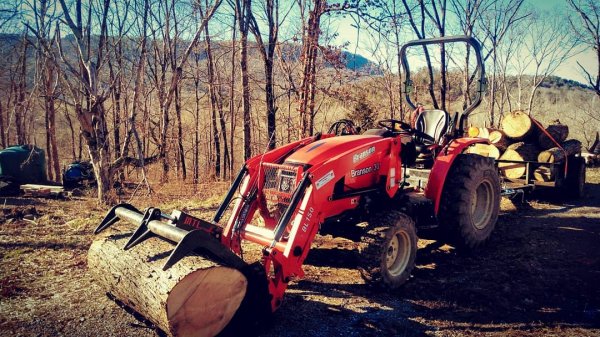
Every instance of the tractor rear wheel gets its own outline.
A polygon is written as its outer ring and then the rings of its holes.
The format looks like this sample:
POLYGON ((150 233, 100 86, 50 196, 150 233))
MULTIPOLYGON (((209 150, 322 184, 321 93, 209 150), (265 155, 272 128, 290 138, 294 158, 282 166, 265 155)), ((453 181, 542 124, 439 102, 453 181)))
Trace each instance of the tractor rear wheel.
POLYGON ((455 160, 448 174, 440 202, 439 218, 440 223, 452 242, 461 248, 474 249, 482 245, 489 239, 497 221, 500 205, 500 183, 497 169, 494 164, 493 159, 473 154, 460 154, 455 160))
POLYGON ((388 213, 376 215, 370 220, 366 233, 361 237, 360 258, 360 270, 363 277, 368 281, 381 284, 389 288, 398 288, 408 280, 414 267, 417 249, 417 237, 414 223, 410 217, 401 212, 393 211, 388 213))

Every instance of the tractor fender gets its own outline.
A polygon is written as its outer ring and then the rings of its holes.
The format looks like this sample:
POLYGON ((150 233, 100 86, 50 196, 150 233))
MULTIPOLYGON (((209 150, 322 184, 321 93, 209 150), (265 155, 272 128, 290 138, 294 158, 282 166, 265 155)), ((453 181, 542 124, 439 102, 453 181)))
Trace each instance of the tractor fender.
POLYGON ((434 202, 434 209, 436 216, 438 213, 441 196, 448 173, 456 157, 464 151, 468 147, 477 143, 484 143, 489 144, 489 140, 482 138, 460 138, 454 140, 443 149, 437 156, 429 176, 427 187, 425 189, 425 196, 434 202))

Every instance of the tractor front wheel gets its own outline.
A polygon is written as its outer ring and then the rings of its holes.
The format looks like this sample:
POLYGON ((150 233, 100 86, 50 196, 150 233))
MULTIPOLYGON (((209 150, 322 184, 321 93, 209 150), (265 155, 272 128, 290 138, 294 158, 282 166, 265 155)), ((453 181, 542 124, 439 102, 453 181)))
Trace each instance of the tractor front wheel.
POLYGON ((489 239, 497 221, 500 205, 500 183, 497 169, 494 164, 493 159, 473 154, 461 154, 455 160, 448 174, 440 202, 439 218, 442 227, 449 236, 451 242, 462 248, 474 249, 482 245, 489 239))
POLYGON ((393 211, 389 213, 376 215, 370 220, 366 233, 361 237, 360 258, 360 272, 366 280, 375 283, 380 283, 389 288, 398 288, 408 280, 414 267, 418 242, 414 223, 411 218, 400 212, 393 211))

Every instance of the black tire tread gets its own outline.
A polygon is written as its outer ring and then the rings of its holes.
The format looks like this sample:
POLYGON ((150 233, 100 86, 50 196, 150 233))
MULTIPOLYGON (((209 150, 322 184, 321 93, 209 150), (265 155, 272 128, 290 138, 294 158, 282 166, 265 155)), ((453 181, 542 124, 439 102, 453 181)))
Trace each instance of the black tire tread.
POLYGON ((415 226, 413 220, 406 214, 396 211, 384 212, 373 216, 369 222, 369 226, 361 238, 361 245, 359 250, 360 262, 359 270, 364 279, 370 283, 377 284, 393 289, 397 288, 404 284, 410 277, 415 262, 417 246, 417 238, 415 226), (392 230, 398 227, 400 227, 408 232, 411 239, 412 249, 412 255, 409 264, 399 279, 391 279, 385 275, 382 266, 384 262, 382 259, 382 252, 391 236, 396 232, 392 230))
POLYGON ((461 154, 455 160, 448 174, 440 202, 439 218, 444 230, 450 242, 463 249, 472 250, 482 246, 487 243, 495 226, 498 217, 500 198, 500 185, 498 172, 494 164, 493 159, 474 154, 461 154), (481 179, 482 172, 486 172, 490 174, 495 186, 497 202, 493 202, 495 209, 492 210, 491 227, 487 233, 484 233, 484 238, 480 237, 480 233, 476 233, 469 221, 470 217, 470 201, 471 195, 468 187, 477 183, 476 179, 481 179))

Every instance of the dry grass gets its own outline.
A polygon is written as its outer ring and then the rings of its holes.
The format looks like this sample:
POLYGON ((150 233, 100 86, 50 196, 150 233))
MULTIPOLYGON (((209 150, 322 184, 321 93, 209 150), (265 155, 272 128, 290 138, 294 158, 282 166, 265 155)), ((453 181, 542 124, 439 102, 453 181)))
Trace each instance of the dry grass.
MULTIPOLYGON (((411 336, 600 336, 600 258, 597 252, 600 245, 600 168, 588 171, 588 197, 576 202, 561 202, 534 195, 528 207, 504 206, 499 225, 488 247, 473 255, 459 255, 451 247, 432 241, 421 240, 416 270, 410 282, 399 291, 387 292, 367 286, 356 271, 356 255, 351 241, 318 236, 305 266, 306 278, 291 284, 283 307, 275 314, 272 325, 261 332, 265 336, 394 335, 411 336)), ((86 252, 92 240, 91 232, 107 210, 88 197, 69 201, 19 198, 6 200, 4 219, 0 229, 0 334, 8 336, 154 336, 156 332, 109 300, 86 272, 86 252)), ((140 207, 158 205, 166 211, 176 207, 208 219, 229 185, 227 183, 197 185, 183 184, 152 185, 156 193, 149 196, 142 193, 125 198, 140 207)))

